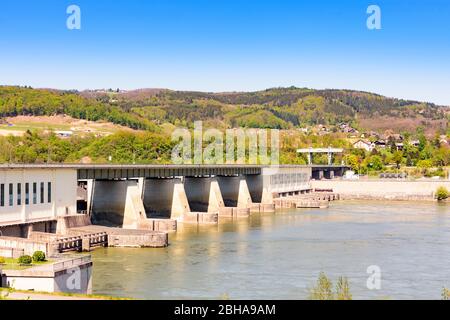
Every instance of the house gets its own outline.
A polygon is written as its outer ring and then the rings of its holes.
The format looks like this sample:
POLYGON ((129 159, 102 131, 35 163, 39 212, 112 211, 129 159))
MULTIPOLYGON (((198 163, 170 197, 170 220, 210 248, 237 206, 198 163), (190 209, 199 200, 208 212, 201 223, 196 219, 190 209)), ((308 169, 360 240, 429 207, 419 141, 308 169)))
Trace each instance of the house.
POLYGON ((388 132, 386 135, 385 139, 388 140, 399 141, 403 141, 404 139, 404 138, 401 134, 397 134, 388 132))
POLYGON ((73 135, 73 131, 55 131, 55 133, 58 137, 63 138, 68 138, 72 136, 73 135))
POLYGON ((306 127, 301 127, 303 128, 299 128, 298 130, 303 133, 307 134, 309 131, 310 130, 306 127))
POLYGON ((403 151, 404 148, 404 144, 402 143, 395 143, 395 145, 398 151, 403 151))
POLYGON ((354 143, 353 142, 353 147, 357 149, 363 149, 369 152, 371 152, 374 148, 374 144, 369 141, 360 139, 359 140, 354 143))
POLYGON ((386 148, 386 141, 384 140, 376 140, 374 143, 374 144, 376 148, 380 148, 382 149, 386 148))
POLYGON ((380 137, 380 136, 377 132, 373 131, 368 131, 370 132, 366 132, 365 135, 367 137, 371 137, 377 139, 381 138, 380 137))
POLYGON ((339 128, 341 132, 346 133, 357 134, 359 133, 358 130, 357 130, 349 125, 350 124, 345 123, 341 123, 340 125, 339 123, 339 128))

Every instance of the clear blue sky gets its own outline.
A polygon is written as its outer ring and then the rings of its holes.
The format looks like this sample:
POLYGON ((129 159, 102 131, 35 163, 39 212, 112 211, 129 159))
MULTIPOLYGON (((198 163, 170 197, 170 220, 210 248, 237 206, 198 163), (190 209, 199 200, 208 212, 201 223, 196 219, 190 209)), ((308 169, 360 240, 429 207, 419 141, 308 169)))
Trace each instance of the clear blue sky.
POLYGON ((389 96, 423 100, 450 105, 450 0, 406 0, 366 1, 354 0, 334 1, 318 0, 304 1, 272 0, 194 0, 190 1, 168 0, 27 0, 0 0, 0 84, 13 84, 66 89, 111 88, 133 89, 147 87, 210 91, 228 91, 255 90, 278 86, 292 86, 319 88, 344 88, 371 91, 389 96), (66 8, 73 3, 79 5, 82 13, 82 29, 70 31, 66 27, 66 8), (382 30, 368 30, 366 26, 366 9, 371 4, 378 4, 382 11, 382 30))

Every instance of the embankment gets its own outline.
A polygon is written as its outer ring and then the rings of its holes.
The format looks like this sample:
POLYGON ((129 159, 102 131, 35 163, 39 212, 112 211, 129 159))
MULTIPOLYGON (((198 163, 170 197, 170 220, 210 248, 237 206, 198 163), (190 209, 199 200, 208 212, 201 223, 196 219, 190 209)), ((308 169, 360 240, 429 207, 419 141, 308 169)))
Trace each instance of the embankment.
POLYGON ((341 199, 352 200, 356 199, 367 200, 396 200, 419 201, 428 201, 435 200, 435 194, 439 186, 443 186, 450 190, 450 181, 436 181, 428 180, 424 181, 396 180, 339 180, 313 180, 311 183, 313 189, 331 189, 340 195, 341 199))

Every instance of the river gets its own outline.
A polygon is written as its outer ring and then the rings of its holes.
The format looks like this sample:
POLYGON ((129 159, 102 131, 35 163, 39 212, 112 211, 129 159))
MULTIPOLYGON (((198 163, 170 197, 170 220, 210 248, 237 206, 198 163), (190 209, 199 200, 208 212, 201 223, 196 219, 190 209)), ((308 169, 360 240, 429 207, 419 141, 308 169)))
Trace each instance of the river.
POLYGON ((414 202, 359 202, 344 201, 331 203, 330 209, 309 209, 280 211, 275 214, 256 214, 247 219, 224 221, 214 226, 184 226, 180 224, 177 232, 169 235, 170 246, 162 249, 131 249, 113 248, 99 249, 93 252, 94 269, 93 286, 94 293, 143 299, 307 299, 309 290, 314 285, 321 270, 334 282, 341 276, 348 277, 353 299, 440 299, 443 286, 450 287, 450 205, 445 204, 414 202), (367 284, 369 266, 377 266, 380 270, 381 288, 369 290, 367 284))

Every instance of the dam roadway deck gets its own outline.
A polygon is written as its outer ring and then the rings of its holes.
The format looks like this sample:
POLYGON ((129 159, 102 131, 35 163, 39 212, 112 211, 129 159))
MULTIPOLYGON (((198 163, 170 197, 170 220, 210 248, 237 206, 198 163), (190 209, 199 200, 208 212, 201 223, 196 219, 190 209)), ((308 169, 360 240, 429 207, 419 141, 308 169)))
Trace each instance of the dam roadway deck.
POLYGON ((196 177, 209 176, 257 175, 261 175, 264 168, 299 168, 311 168, 312 172, 326 172, 332 170, 336 172, 342 171, 347 167, 339 165, 281 165, 277 166, 236 164, 232 165, 225 164, 223 165, 151 165, 129 164, 124 165, 120 164, 0 164, 0 170, 15 169, 76 169, 78 180, 91 179, 126 179, 139 177, 146 178, 168 178, 180 176, 196 177))

